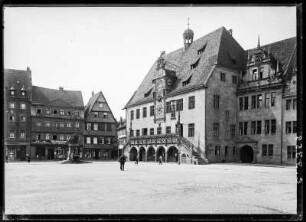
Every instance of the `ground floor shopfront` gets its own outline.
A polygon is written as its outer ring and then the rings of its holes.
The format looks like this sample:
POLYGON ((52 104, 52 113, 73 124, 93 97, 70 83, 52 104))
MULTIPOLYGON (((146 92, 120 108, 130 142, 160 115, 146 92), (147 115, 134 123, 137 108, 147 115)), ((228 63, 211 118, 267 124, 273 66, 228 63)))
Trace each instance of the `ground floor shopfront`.
POLYGON ((22 161, 26 161, 27 159, 27 154, 30 154, 30 144, 10 144, 5 146, 5 156, 7 156, 8 160, 11 161, 17 160, 22 161))
POLYGON ((83 159, 101 160, 110 160, 117 159, 118 157, 118 151, 113 149, 93 148, 84 148, 83 151, 83 159))

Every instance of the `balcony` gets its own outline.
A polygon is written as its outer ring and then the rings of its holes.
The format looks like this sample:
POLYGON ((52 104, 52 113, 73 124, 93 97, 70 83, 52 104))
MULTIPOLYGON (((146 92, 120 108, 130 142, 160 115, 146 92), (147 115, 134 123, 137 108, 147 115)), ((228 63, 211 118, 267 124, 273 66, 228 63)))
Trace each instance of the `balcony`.
POLYGON ((164 144, 162 145, 174 144, 178 145, 180 141, 180 136, 177 134, 164 134, 160 135, 152 135, 146 136, 130 137, 130 138, 129 142, 131 146, 134 145, 153 145, 164 144))

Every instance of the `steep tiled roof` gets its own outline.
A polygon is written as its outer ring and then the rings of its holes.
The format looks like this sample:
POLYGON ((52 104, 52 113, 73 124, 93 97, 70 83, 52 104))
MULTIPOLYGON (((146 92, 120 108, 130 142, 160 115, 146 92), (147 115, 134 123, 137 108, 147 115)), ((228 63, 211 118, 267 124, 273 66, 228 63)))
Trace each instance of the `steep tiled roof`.
MULTIPOLYGON (((190 89, 204 84, 207 80, 212 69, 217 65, 238 70, 244 67, 245 63, 244 59, 245 53, 241 46, 237 43, 225 28, 222 27, 196 40, 191 44, 187 50, 181 48, 163 56, 167 63, 173 64, 176 69, 176 75, 177 79, 170 94, 174 94, 180 91, 190 89), (189 85, 183 86, 182 82, 188 79, 191 75, 189 85), (204 48, 204 51, 198 55, 198 51, 204 48), (195 68, 191 69, 191 65, 197 63, 195 68)), ((152 101, 152 95, 145 97, 143 96, 153 87, 152 81, 156 76, 156 72, 157 62, 155 62, 147 74, 135 93, 125 107, 126 108, 142 103, 152 101)))
POLYGON ((85 107, 85 118, 91 110, 100 94, 101 93, 103 92, 99 92, 95 94, 91 97, 90 98, 86 106, 85 107))
MULTIPOLYGON (((286 70, 292 58, 293 56, 294 58, 296 47, 296 37, 291 37, 293 38, 290 38, 279 41, 273 43, 260 46, 260 48, 268 52, 269 50, 271 54, 272 54, 275 59, 281 63, 283 70, 286 70)), ((252 54, 258 49, 256 48, 252 49, 247 50, 247 54, 252 54)))
POLYGON ((59 90, 46 88, 35 86, 33 86, 33 103, 39 103, 48 106, 54 106, 73 107, 77 107, 79 108, 84 107, 83 99, 81 91, 63 90, 59 90))
POLYGON ((19 90, 24 86, 27 91, 31 90, 32 84, 30 71, 24 70, 5 69, 4 72, 4 87, 8 87, 9 88, 13 86, 16 90, 19 90))

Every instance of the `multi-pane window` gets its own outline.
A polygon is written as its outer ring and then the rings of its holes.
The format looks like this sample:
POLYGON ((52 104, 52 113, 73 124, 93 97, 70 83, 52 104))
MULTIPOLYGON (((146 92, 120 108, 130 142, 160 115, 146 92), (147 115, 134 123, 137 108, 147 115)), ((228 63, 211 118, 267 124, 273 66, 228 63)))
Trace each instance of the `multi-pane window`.
POLYGON ((52 140, 57 140, 57 135, 55 134, 53 135, 52 136, 52 140))
POLYGON ((252 80, 257 80, 258 78, 258 70, 257 69, 253 69, 252 72, 252 80))
POLYGON ((295 110, 296 109, 296 105, 297 101, 296 99, 293 99, 293 105, 292 109, 295 110))
POLYGON ((75 124, 75 128, 79 128, 79 122, 76 122, 75 124))
POLYGON ((276 103, 276 93, 275 92, 271 92, 271 107, 274 107, 276 103))
POLYGON ((230 113, 229 110, 225 110, 225 119, 228 120, 229 120, 230 113))
POLYGON ((288 159, 292 159, 296 158, 296 147, 294 146, 287 146, 287 157, 288 159))
POLYGON ((21 115, 20 117, 20 121, 23 122, 27 121, 26 120, 26 116, 25 115, 21 115))
POLYGON ((104 144, 105 143, 104 138, 105 137, 100 137, 99 139, 99 143, 102 144, 104 144))
POLYGON ((15 138, 15 131, 11 130, 9 132, 9 138, 15 138))
POLYGON ((41 126, 41 122, 37 122, 36 124, 39 128, 41 126))
POLYGON ((250 97, 247 96, 245 97, 244 98, 244 110, 247 110, 249 105, 248 98, 250 97))
POLYGON ((220 124, 218 123, 213 123, 213 135, 215 136, 219 136, 219 132, 220 124))
POLYGON ((48 113, 48 116, 51 112, 50 108, 46 108, 45 111, 47 115, 48 113))
POLYGON ((111 123, 107 123, 106 126, 106 130, 108 131, 112 131, 112 124, 111 123))
POLYGON ((256 121, 252 121, 251 124, 251 133, 253 136, 256 132, 256 121))
POLYGON ((166 113, 170 113, 171 111, 171 102, 166 102, 166 113))
POLYGON ((240 97, 239 100, 239 110, 243 110, 244 106, 243 108, 243 97, 240 97))
POLYGON ((134 118, 134 110, 131 110, 130 113, 130 117, 132 121, 134 118))
POLYGON ((237 76, 233 75, 232 78, 232 82, 233 84, 237 84, 237 76))
POLYGON ((162 131, 161 127, 157 127, 157 135, 159 135, 163 132, 162 131))
POLYGON ((176 110, 178 111, 182 111, 183 109, 183 99, 179 99, 177 100, 176 101, 176 110))
POLYGON ((87 123, 87 128, 85 129, 90 130, 91 130, 91 123, 87 123))
POLYGON ((91 138, 89 137, 86 138, 86 143, 89 144, 91 144, 91 138))
POLYGON ((291 104, 291 99, 287 99, 286 102, 286 110, 290 110, 291 104))
POLYGON ((143 107, 143 118, 146 118, 147 116, 147 108, 145 107, 143 107))
POLYGON ((48 132, 46 135, 46 140, 50 140, 50 134, 48 132))
POLYGON ((246 135, 247 135, 248 122, 244 122, 243 125, 243 134, 246 135))
POLYGON ((20 133, 20 138, 25 138, 25 130, 21 130, 20 133))
POLYGON ((225 146, 225 153, 224 153, 226 157, 228 154, 228 146, 225 146))
POLYGON ((262 144, 262 156, 267 156, 267 144, 262 144))
POLYGON ((98 130, 98 123, 94 123, 93 126, 93 130, 96 130, 94 131, 98 130))
POLYGON ((99 104, 99 108, 102 108, 103 107, 103 103, 101 101, 99 104))
POLYGON ((194 137, 194 124, 192 123, 193 124, 188 124, 188 137, 194 137))
POLYGON ((167 126, 166 129, 166 134, 170 134, 171 132, 171 126, 167 126))
POLYGON ((195 96, 190 96, 188 99, 188 109, 194 109, 195 107, 195 96))
POLYGON ((265 93, 265 105, 266 109, 268 107, 270 107, 270 93, 265 93))
POLYGON ((256 95, 252 95, 251 98, 251 108, 254 109, 256 108, 256 95))
POLYGON ((265 120, 265 134, 269 134, 270 132, 270 120, 265 120))
POLYGON ((140 130, 136 130, 136 136, 140 136, 140 130))
POLYGON ((60 110, 60 115, 63 116, 64 114, 64 110, 60 110))
POLYGON ((67 127, 70 128, 71 128, 71 122, 67 122, 67 127))
POLYGON ((268 156, 273 156, 273 144, 269 144, 268 147, 268 156))
POLYGON ((243 122, 239 122, 239 135, 243 135, 243 122))
POLYGON ((175 101, 171 101, 171 119, 175 119, 175 101))
POLYGON ((111 144, 111 139, 112 138, 108 137, 105 139, 107 140, 107 144, 111 144))
POLYGON ((291 123, 293 122, 286 122, 286 133, 289 134, 290 134, 292 130, 291 123))
POLYGON ((150 135, 154 135, 154 128, 150 128, 150 135))
POLYGON ((219 104, 220 96, 218 95, 214 95, 213 98, 213 107, 215 108, 219 108, 219 104))
POLYGON ((106 119, 108 118, 108 113, 107 112, 103 112, 103 118, 106 119))
POLYGON ((260 95, 257 95, 257 108, 262 108, 262 94, 258 94, 260 95))
POLYGON ((64 127, 64 122, 60 122, 60 127, 64 128, 62 127, 64 127))
POLYGON ((45 124, 46 127, 50 127, 51 125, 49 121, 46 121, 45 124))
POLYGON ((139 119, 140 117, 140 109, 137 109, 136 112, 136 119, 139 119))
POLYGON ((60 134, 59 139, 61 141, 65 140, 64 139, 64 135, 62 134, 60 134))
POLYGON ((15 121, 15 115, 14 114, 10 114, 9 119, 11 121, 15 121))
POLYGON ((292 128, 293 132, 293 133, 297 133, 297 121, 293 121, 293 130, 292 128))
POLYGON ((143 128, 142 131, 142 135, 145 136, 148 134, 148 129, 147 128, 143 128))
POLYGON ((15 103, 9 103, 9 107, 12 109, 16 108, 15 107, 15 103))
POLYGON ((153 105, 151 106, 150 107, 150 116, 154 116, 154 105, 153 105))
POLYGON ((96 119, 98 116, 98 112, 93 112, 93 115, 96 119))
POLYGON ((131 129, 130 132, 130 137, 133 137, 134 135, 134 130, 131 129))
POLYGON ((20 105, 20 109, 26 109, 26 104, 25 103, 21 103, 20 105))
POLYGON ((261 121, 257 121, 257 131, 256 129, 257 133, 257 134, 261 134, 261 129, 262 127, 261 128, 261 124, 262 126, 261 121))
POLYGON ((235 137, 235 125, 233 124, 231 125, 230 126, 230 134, 232 138, 235 137))
MULTIPOLYGON (((57 114, 57 110, 55 108, 53 111, 53 114, 57 114)), ((40 113, 41 113, 41 111, 39 112, 40 113)), ((38 112, 37 112, 37 113, 38 113, 38 112)))
POLYGON ((220 73, 220 79, 223 83, 224 82, 226 81, 225 74, 226 73, 220 73))
POLYGON ((220 156, 220 146, 215 146, 215 156, 220 156))
POLYGON ((93 144, 97 144, 97 137, 93 137, 93 144))
POLYGON ((272 120, 271 121, 271 134, 275 134, 276 132, 276 120, 274 119, 272 120))
POLYGON ((43 111, 39 108, 36 109, 36 114, 41 114, 42 112, 43 111))

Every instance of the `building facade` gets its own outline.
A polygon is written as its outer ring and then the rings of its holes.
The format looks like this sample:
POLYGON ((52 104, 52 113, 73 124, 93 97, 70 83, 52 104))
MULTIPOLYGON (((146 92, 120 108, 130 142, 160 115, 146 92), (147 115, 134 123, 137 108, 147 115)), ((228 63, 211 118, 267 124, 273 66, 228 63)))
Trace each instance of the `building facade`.
POLYGON ((117 148, 117 142, 116 127, 117 123, 107 102, 102 92, 95 93, 97 94, 92 93, 92 96, 87 104, 85 108, 85 123, 84 138, 84 142, 83 159, 93 159, 108 160, 117 158, 118 153, 117 148))
POLYGON ((55 159, 66 159, 68 152, 68 141, 73 134, 78 134, 80 139, 78 146, 80 155, 82 157, 83 136, 84 126, 84 105, 81 91, 64 90, 63 86, 58 89, 52 89, 35 86, 32 87, 33 97, 31 107, 31 157, 35 158, 52 160, 55 159))
POLYGON ((296 39, 293 38, 246 51, 236 42, 232 35, 232 30, 227 30, 222 27, 198 39, 193 41, 194 32, 188 28, 183 34, 184 47, 167 54, 163 52, 151 68, 143 81, 126 105, 127 142, 124 151, 129 160, 134 160, 138 154, 140 161, 156 161, 159 156, 168 162, 194 163, 195 158, 199 163, 212 162, 248 162, 293 163, 294 159, 287 161, 287 157, 294 154, 293 148, 286 148, 294 145, 292 138, 285 144, 289 135, 282 133, 284 121, 291 122, 293 130, 296 119, 296 114, 294 110, 285 112, 282 108, 285 98, 293 100, 296 96, 296 90, 292 88, 290 92, 284 94, 285 88, 289 90, 285 83, 291 81, 295 67, 295 57, 296 39), (258 108, 263 106, 265 94, 270 107, 266 109, 258 108), (270 133, 264 133, 264 123, 270 133), (261 58, 259 62, 257 57, 261 58))
POLYGON ((26 155, 30 153, 30 138, 31 132, 30 121, 30 106, 32 98, 32 86, 31 71, 28 67, 27 70, 20 70, 6 69, 4 72, 4 88, 5 86, 4 95, 4 139, 5 155, 11 160, 26 160, 26 155))
POLYGON ((127 134, 126 129, 126 119, 120 118, 120 120, 118 124, 117 130, 118 146, 118 157, 122 155, 123 152, 122 152, 125 145, 127 141, 126 140, 127 135, 125 134, 127 134))

